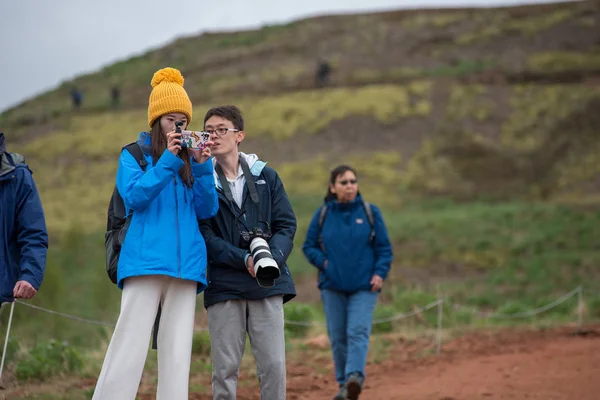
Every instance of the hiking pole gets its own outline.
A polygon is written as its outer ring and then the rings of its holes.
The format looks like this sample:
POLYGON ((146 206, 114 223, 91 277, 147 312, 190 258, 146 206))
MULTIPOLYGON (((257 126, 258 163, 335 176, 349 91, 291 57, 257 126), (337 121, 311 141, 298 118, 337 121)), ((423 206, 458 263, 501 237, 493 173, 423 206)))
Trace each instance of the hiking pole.
POLYGON ((6 334, 5 339, 0 367, 0 384, 2 380, 3 366, 4 368, 4 366, 6 354, 8 343, 10 331, 14 310, 15 303, 14 300, 11 304, 11 308, 9 318, 6 334))

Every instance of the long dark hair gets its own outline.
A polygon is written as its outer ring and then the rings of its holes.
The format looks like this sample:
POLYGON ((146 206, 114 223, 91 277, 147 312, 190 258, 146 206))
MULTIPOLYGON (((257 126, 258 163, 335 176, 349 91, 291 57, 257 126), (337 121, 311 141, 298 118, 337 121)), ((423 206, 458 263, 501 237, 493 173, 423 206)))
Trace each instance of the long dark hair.
POLYGON ((324 199, 325 202, 328 202, 332 200, 336 200, 337 198, 336 194, 331 193, 330 186, 335 184, 337 178, 342 175, 349 171, 353 173, 357 178, 358 176, 355 170, 351 167, 347 165, 340 165, 333 169, 330 174, 330 178, 329 182, 330 184, 327 188, 327 193, 324 199))
MULTIPOLYGON (((162 131, 160 123, 160 117, 153 124, 150 132, 151 138, 151 149, 154 165, 156 163, 167 147, 167 137, 162 131)), ((178 155, 184 162, 183 167, 179 170, 179 174, 182 180, 188 187, 192 187, 194 181, 191 168, 190 155, 184 148, 178 155)))

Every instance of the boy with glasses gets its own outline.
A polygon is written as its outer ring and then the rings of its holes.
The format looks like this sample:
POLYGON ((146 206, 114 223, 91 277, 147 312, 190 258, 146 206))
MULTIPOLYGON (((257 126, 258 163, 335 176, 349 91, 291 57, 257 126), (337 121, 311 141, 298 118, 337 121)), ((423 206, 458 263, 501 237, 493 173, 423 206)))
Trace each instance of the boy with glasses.
POLYGON ((214 400, 235 399, 239 366, 244 352, 247 332, 256 362, 261 398, 267 400, 284 400, 286 396, 286 378, 283 304, 296 296, 295 288, 286 261, 292 249, 296 228, 296 219, 283 185, 276 171, 269 167, 254 154, 246 154, 239 151, 238 146, 245 139, 244 122, 241 111, 236 106, 221 106, 209 110, 204 119, 204 130, 211 134, 213 162, 215 167, 214 179, 219 199, 219 210, 216 216, 200 223, 202 233, 206 241, 209 259, 208 268, 208 286, 203 295, 208 314, 213 374, 212 387, 214 400), (279 279, 257 279, 253 257, 245 234, 258 228, 265 233, 270 253, 279 268, 279 279))

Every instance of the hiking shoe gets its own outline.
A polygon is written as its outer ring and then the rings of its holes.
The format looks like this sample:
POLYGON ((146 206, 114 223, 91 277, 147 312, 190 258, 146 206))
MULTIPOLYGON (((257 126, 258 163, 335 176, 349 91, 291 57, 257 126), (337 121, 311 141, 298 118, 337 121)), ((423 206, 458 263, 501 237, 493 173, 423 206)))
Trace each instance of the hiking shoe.
POLYGON ((339 391, 335 396, 333 399, 334 400, 348 400, 346 386, 344 385, 340 385, 340 387, 339 391))
POLYGON ((362 390, 363 382, 363 378, 358 374, 350 374, 350 375, 346 383, 347 399, 350 400, 357 400, 362 390))

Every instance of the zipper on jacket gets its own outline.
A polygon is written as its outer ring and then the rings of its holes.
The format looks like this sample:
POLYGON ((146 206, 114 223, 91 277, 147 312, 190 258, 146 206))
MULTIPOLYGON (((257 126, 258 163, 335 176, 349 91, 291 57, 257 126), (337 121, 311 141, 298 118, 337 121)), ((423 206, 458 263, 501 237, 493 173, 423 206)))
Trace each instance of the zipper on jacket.
POLYGON ((176 226, 177 248, 177 262, 178 278, 181 278, 180 252, 180 234, 179 229, 178 208, 177 185, 177 178, 175 177, 173 178, 174 182, 175 205, 176 215, 175 222, 176 226))

